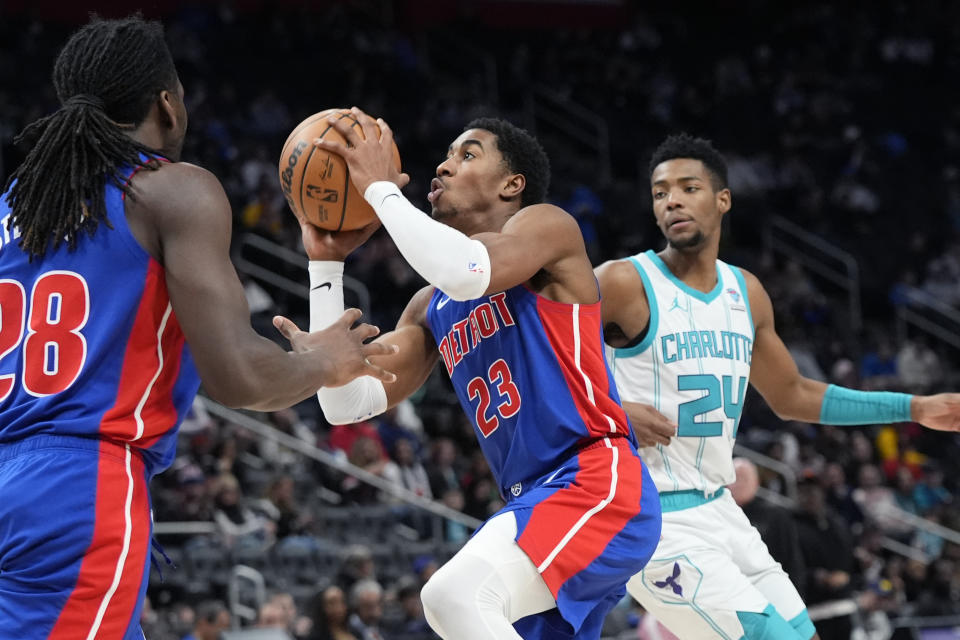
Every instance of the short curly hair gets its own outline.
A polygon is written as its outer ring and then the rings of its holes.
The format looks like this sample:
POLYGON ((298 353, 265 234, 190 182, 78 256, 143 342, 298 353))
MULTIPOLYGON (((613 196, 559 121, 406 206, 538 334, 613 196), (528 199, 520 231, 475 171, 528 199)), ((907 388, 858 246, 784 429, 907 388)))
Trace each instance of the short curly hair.
POLYGON ((503 119, 486 117, 472 120, 464 127, 464 131, 471 129, 482 129, 496 135, 497 146, 509 171, 523 175, 527 181, 521 197, 521 207, 544 202, 546 199, 550 181, 550 163, 545 151, 537 140, 528 132, 503 119))
POLYGON ((655 150, 649 163, 649 175, 651 179, 656 167, 663 162, 680 158, 687 158, 701 161, 710 174, 711 184, 716 192, 726 188, 728 183, 728 174, 727 165, 722 156, 709 140, 692 136, 684 132, 668 136, 655 150))

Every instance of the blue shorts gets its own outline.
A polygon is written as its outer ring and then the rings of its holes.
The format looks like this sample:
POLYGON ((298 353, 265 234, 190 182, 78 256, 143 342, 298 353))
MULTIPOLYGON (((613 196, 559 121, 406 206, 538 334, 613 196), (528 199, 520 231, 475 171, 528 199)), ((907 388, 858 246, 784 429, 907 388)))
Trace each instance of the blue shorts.
POLYGON ((147 476, 139 453, 133 448, 97 439, 42 435, 0 445, 0 640, 39 638, 71 640, 93 637, 131 640, 143 638, 139 620, 148 578, 149 549, 152 530, 147 476))
POLYGON ((563 638, 598 639, 605 615, 624 596, 626 582, 644 567, 659 542, 661 526, 660 500, 654 484, 635 449, 626 438, 605 438, 585 448, 556 471, 504 507, 503 511, 513 511, 517 522, 517 543, 532 560, 557 601, 557 609, 521 619, 514 625, 526 640, 563 638))

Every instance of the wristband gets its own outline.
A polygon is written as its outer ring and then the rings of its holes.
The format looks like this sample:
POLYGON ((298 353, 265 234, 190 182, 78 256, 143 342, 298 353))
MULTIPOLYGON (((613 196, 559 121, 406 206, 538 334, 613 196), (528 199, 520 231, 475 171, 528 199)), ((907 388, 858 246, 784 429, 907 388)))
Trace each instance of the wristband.
POLYGON ((912 395, 903 393, 874 391, 860 391, 829 384, 823 398, 820 415, 820 423, 831 425, 854 425, 885 424, 911 421, 911 405, 912 395))

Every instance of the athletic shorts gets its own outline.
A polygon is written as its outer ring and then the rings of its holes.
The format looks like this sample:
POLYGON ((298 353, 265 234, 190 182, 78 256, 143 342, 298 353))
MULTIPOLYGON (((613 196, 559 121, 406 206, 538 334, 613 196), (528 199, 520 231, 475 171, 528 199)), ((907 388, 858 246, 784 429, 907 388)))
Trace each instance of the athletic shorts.
POLYGON ((628 591, 640 604, 673 633, 684 640, 808 640, 816 633, 803 602, 788 576, 770 554, 756 529, 725 489, 707 498, 695 491, 661 493, 663 516, 662 540, 646 567, 628 583, 628 591))
POLYGON ((148 580, 149 549, 152 532, 147 476, 140 456, 134 448, 98 439, 42 435, 0 445, 0 640, 44 639, 79 640, 96 638, 132 640, 143 638, 139 620, 148 580))
POLYGON ((520 619, 514 627, 526 640, 570 638, 598 639, 605 614, 624 596, 626 580, 640 571, 654 551, 660 537, 661 515, 657 490, 635 449, 626 438, 604 438, 586 447, 560 467, 507 504, 502 511, 513 511, 517 522, 517 543, 534 563, 557 602, 557 609, 520 619))

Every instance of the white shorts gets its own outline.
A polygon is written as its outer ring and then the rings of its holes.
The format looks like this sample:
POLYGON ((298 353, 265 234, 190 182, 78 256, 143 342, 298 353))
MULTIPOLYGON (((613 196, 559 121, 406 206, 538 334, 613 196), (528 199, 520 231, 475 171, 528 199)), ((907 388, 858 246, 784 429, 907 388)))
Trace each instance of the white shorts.
POLYGON ((681 498, 691 498, 697 506, 670 511, 668 505, 672 494, 663 494, 663 524, 660 544, 644 569, 627 583, 628 592, 649 612, 675 634, 684 640, 715 639, 795 638, 810 639, 815 632, 800 596, 781 566, 773 559, 761 537, 725 489, 717 498, 706 501, 692 492, 679 492, 681 498))

